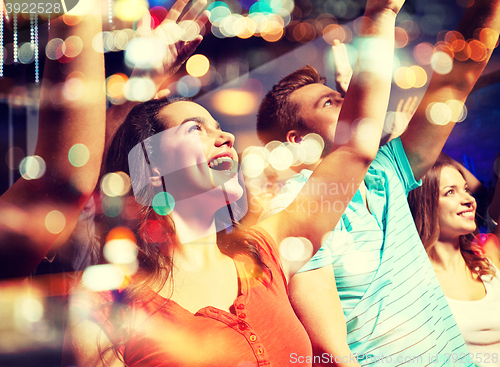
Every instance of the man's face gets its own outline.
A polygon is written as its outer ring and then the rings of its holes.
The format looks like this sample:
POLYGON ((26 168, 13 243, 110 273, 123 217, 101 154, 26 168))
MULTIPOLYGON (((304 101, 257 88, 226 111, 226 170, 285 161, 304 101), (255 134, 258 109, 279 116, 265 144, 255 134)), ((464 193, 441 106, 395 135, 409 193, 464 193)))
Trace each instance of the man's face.
POLYGON ((337 124, 341 108, 344 100, 338 92, 322 84, 316 83, 302 87, 291 93, 290 98, 291 102, 299 106, 299 116, 305 124, 310 130, 304 133, 313 132, 318 134, 324 139, 325 145, 324 152, 329 152, 333 144, 337 124))

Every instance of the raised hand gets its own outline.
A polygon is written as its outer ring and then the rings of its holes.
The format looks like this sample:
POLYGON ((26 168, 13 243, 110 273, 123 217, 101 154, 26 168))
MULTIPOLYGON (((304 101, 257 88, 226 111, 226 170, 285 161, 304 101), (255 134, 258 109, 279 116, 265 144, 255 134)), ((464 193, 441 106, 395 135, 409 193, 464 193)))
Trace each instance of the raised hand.
MULTIPOLYGON (((158 90, 163 82, 169 77, 176 73, 182 65, 193 53, 201 42, 203 38, 200 33, 207 21, 209 15, 208 11, 202 11, 207 4, 207 0, 199 0, 180 18, 189 0, 177 0, 172 7, 164 21, 155 29, 151 31, 149 36, 159 38, 165 45, 165 54, 162 60, 150 70, 146 74, 153 79, 158 90)), ((133 71, 132 76, 144 75, 144 71, 137 68, 133 71)))
POLYGON ((377 13, 384 10, 389 10, 395 13, 393 14, 398 14, 405 1, 406 0, 368 0, 366 6, 365 15, 370 15, 373 13, 377 13))
POLYGON ((343 98, 347 91, 352 75, 353 71, 349 61, 346 46, 338 40, 334 40, 334 44, 332 46, 332 50, 334 59, 335 75, 336 88, 343 98))
POLYGON ((404 98, 400 100, 396 109, 396 112, 401 113, 406 117, 408 121, 409 121, 415 112, 417 105, 418 99, 417 95, 413 97, 409 97, 406 101, 405 103, 404 98))
POLYGON ((409 122, 416 110, 418 103, 418 96, 410 97, 405 102, 404 99, 401 99, 398 104, 396 110, 395 120, 392 133, 391 135, 391 139, 396 137, 402 134, 406 129, 409 122))

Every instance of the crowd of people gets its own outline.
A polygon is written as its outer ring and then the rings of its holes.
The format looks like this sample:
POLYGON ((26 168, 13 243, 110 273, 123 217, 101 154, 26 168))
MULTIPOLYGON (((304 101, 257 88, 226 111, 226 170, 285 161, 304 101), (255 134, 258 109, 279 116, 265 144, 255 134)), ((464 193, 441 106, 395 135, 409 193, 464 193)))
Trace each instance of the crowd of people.
MULTIPOLYGON (((76 5, 74 20, 53 19, 50 37, 64 39, 75 34, 83 40, 83 51, 66 65, 66 73, 79 72, 88 80, 83 96, 60 106, 50 98, 50 86, 64 79, 55 60, 46 61, 41 91, 39 136, 36 151, 46 162, 46 174, 33 182, 20 178, 0 199, 0 246, 2 253, 0 272, 2 279, 29 276, 44 259, 56 257, 73 239, 81 247, 77 262, 86 266, 106 263, 102 248, 117 230, 131 234, 137 254, 137 269, 116 290, 92 291, 77 279, 69 295, 63 354, 63 366, 319 366, 426 365, 500 366, 500 259, 498 219, 500 196, 498 189, 488 209, 492 241, 478 241, 474 202, 463 167, 440 153, 456 121, 437 125, 428 119, 427 106, 452 100, 464 103, 488 62, 494 47, 486 47, 482 60, 456 59, 448 74, 434 73, 419 105, 414 98, 403 107, 410 120, 405 132, 382 137, 392 82, 395 22, 404 0, 368 0, 360 29, 357 59, 354 69, 345 68, 345 48, 338 40, 333 46, 339 72, 335 91, 313 67, 308 65, 279 80, 262 100, 257 117, 257 133, 263 144, 276 140, 298 145, 311 132, 323 137, 324 150, 319 161, 301 166, 257 220, 240 225, 247 203, 234 135, 223 130, 205 107, 183 98, 159 97, 143 103, 129 102, 106 109, 103 85, 105 77, 104 54, 95 49, 94 36, 102 30, 101 1, 93 0, 76 5), (131 180, 131 208, 126 215, 111 218, 96 213, 93 194, 100 176, 123 171, 131 180), (68 149, 83 142, 91 154, 87 163, 80 167, 68 163, 68 149), (60 214, 64 219, 64 230, 48 231, 47 217, 60 214), (312 215, 299 209, 304 202, 330 208, 312 215), (315 188, 332 183, 347 189, 322 191, 315 188), (289 251, 299 242, 304 255, 296 257, 289 251), (90 221, 92 231, 80 231, 90 221), (340 211, 333 203, 346 203, 340 211)), ((466 10, 456 30, 467 40, 485 28, 500 32, 500 0, 475 0, 466 10)), ((165 59, 150 73, 158 92, 202 42, 201 34, 189 40, 166 45, 165 59)), ((206 0, 198 0, 188 9, 186 0, 176 0, 163 23, 193 20, 202 25, 207 22, 206 0)))

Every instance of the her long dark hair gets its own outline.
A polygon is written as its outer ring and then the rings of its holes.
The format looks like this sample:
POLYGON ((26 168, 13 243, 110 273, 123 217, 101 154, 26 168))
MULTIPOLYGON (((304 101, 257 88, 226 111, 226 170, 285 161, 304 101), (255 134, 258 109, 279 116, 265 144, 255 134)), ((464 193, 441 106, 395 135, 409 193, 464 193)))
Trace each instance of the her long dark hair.
MULTIPOLYGON (((144 299, 145 290, 149 288, 162 289, 172 273, 172 259, 161 249, 178 241, 174 222, 170 216, 159 216, 150 205, 137 205, 137 219, 132 221, 128 220, 126 225, 134 231, 137 240, 139 269, 136 277, 125 289, 113 293, 115 300, 110 317, 117 333, 117 338, 112 340, 114 353, 120 358, 118 348, 129 340, 129 332, 124 321, 127 316, 128 304, 139 298, 144 299), (156 223, 156 231, 153 235, 148 227, 152 220, 156 223)), ((147 144, 148 138, 163 131, 168 128, 168 122, 161 119, 158 114, 164 107, 179 100, 172 100, 165 98, 141 103, 132 108, 122 125, 118 129, 111 143, 105 162, 105 173, 121 171, 127 173, 130 177, 129 162, 129 152, 140 143, 147 144)), ((248 256, 255 263, 253 276, 260 279, 264 279, 266 274, 272 279, 272 275, 262 259, 257 238, 242 228, 237 222, 233 221, 231 230, 218 232, 217 244, 221 252, 231 257, 241 254, 248 256)), ((122 219, 104 218, 104 232, 108 231, 122 219)), ((133 164, 142 165, 141 169, 145 172, 149 169, 146 161, 143 159, 133 164)), ((222 222, 227 221, 227 217, 220 220, 216 213, 216 221, 222 222)), ((143 190, 153 190, 149 186, 143 190)), ((153 147, 144 147, 149 150, 153 147)), ((223 228, 228 225, 222 224, 223 228)))
MULTIPOLYGON (((416 227, 428 255, 432 257, 435 251, 434 247, 439 237, 440 230, 439 225, 439 197, 440 179, 442 168, 446 166, 457 169, 464 178, 464 174, 460 166, 450 159, 440 157, 422 180, 422 186, 411 191, 408 197, 408 200, 416 227)), ((488 274, 494 275, 495 271, 487 259, 476 254, 471 247, 476 232, 460 236, 459 240, 460 250, 467 266, 471 272, 480 276, 488 274)))

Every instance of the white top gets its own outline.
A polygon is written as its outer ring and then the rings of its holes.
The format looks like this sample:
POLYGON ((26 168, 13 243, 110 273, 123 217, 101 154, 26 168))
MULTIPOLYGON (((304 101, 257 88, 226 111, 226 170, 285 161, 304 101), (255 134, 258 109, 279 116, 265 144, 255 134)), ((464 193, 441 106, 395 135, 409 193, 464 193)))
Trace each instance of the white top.
POLYGON ((500 367, 500 271, 493 265, 496 272, 494 277, 484 275, 481 279, 485 287, 486 293, 485 297, 479 300, 469 301, 457 300, 446 297, 455 319, 465 341, 471 356, 477 366, 493 366, 500 367))

